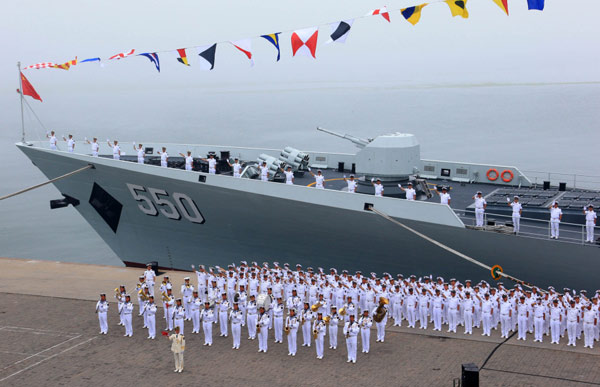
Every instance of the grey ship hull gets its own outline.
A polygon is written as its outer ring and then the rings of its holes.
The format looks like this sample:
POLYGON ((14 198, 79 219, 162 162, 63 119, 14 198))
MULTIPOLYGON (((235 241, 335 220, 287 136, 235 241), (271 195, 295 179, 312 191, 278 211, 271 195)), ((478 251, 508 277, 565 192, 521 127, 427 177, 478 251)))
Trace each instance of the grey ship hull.
MULTIPOLYGON (((330 191, 331 193, 303 187, 286 187, 282 184, 266 183, 244 179, 245 190, 209 184, 212 178, 233 179, 184 171, 169 171, 162 168, 50 151, 36 147, 18 146, 49 179, 93 163, 95 168, 54 183, 60 192, 81 201, 75 208, 124 262, 135 263, 158 261, 159 266, 189 271, 191 264, 224 265, 242 260, 272 261, 298 263, 308 266, 328 268, 382 272, 452 277, 477 281, 483 279, 493 282, 488 271, 447 252, 373 213, 362 209, 364 203, 372 203, 383 211, 394 200, 400 204, 407 201, 330 191), (150 216, 140 210, 141 202, 135 200, 126 184, 163 189, 169 192, 183 192, 193 200, 205 221, 201 224, 169 219, 161 214, 150 216), (116 230, 112 229, 89 202, 95 183, 122 205, 116 230), (301 197, 315 195, 311 202, 272 196, 268 191, 286 189, 299 189, 301 197), (354 201, 352 209, 319 204, 319 195, 334 195, 342 202, 354 201), (206 176, 206 183, 199 182, 198 176, 206 176)), ((431 237, 488 265, 500 264, 506 273, 541 287, 550 286, 594 290, 598 287, 595 274, 600 271, 598 248, 471 230, 463 227, 410 220, 395 215, 398 220, 431 237)))

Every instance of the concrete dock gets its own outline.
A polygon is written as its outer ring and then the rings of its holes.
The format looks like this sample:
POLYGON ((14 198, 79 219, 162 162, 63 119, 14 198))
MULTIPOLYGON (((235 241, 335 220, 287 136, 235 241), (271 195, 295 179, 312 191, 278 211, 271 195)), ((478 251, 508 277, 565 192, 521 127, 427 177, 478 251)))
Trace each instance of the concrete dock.
MULTIPOLYGON (((124 328, 119 326, 113 289, 122 283, 132 290, 143 270, 131 268, 0 258, 0 386, 60 385, 65 386, 100 385, 123 386, 127 385, 186 386, 200 385, 211 386, 258 386, 339 385, 362 386, 452 386, 454 380, 460 378, 461 363, 474 363, 480 367, 496 348, 480 374, 480 385, 485 386, 571 386, 600 385, 600 343, 593 349, 584 349, 582 340, 575 348, 566 346, 567 338, 561 339, 561 345, 551 345, 548 337, 544 337, 544 343, 533 343, 533 334, 524 343, 513 337, 498 347, 503 342, 498 331, 492 331, 492 337, 481 337, 481 329, 473 329, 473 335, 464 335, 460 327, 458 334, 425 330, 388 326, 385 343, 375 343, 375 331, 371 335, 371 350, 369 354, 360 354, 360 341, 357 364, 346 364, 346 347, 340 328, 337 350, 330 350, 326 339, 324 360, 317 360, 315 348, 299 347, 297 357, 287 357, 287 344, 273 344, 273 335, 269 332, 269 349, 266 354, 258 353, 258 342, 247 340, 246 329, 242 329, 241 350, 232 350, 232 337, 221 338, 213 328, 214 343, 212 347, 203 346, 203 335, 191 334, 191 323, 186 322, 185 372, 178 374, 173 373, 174 364, 169 342, 161 336, 149 341, 140 317, 134 316, 134 337, 123 337, 124 328), (98 335, 99 327, 94 308, 100 292, 106 293, 110 306, 108 335, 98 335)), ((168 272, 175 291, 189 273, 168 272)), ((160 311, 157 315, 157 331, 165 326, 160 311)))

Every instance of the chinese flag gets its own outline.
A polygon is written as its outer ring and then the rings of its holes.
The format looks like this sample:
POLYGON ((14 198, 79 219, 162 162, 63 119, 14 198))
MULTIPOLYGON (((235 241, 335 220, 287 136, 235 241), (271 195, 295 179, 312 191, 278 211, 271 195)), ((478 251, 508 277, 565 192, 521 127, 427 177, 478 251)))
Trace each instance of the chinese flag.
POLYGON ((42 99, 31 84, 27 79, 22 73, 20 73, 21 77, 22 89, 22 94, 25 95, 31 96, 33 98, 42 102, 42 99))

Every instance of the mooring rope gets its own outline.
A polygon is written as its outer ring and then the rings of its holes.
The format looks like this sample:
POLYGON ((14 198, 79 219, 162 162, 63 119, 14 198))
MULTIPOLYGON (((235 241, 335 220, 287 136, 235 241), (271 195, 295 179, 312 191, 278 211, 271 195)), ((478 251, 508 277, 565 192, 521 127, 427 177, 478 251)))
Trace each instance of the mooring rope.
POLYGON ((62 179, 95 167, 91 164, 63 175, 57 177, 42 183, 29 187, 5 196, 0 197, 0 201, 21 194, 38 188, 62 179))
MULTIPOLYGON (((370 210, 380 216, 416 235, 441 248, 465 260, 488 270, 491 272, 493 268, 485 264, 454 249, 416 230, 392 218, 386 214, 371 207, 370 210)), ((498 270, 497 274, 522 285, 523 285, 533 289, 534 285, 518 279, 517 278, 502 272, 498 270)))

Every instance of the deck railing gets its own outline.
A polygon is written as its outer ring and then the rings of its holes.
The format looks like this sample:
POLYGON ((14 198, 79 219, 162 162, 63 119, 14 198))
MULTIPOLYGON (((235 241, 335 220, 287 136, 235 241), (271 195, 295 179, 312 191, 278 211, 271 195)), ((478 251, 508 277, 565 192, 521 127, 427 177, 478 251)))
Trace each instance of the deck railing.
MULTIPOLYGON (((539 239, 550 239, 551 233, 551 228, 550 221, 531 218, 521 217, 520 228, 518 236, 539 239)), ((586 243, 586 226, 584 225, 565 222, 561 222, 559 228, 559 239, 556 241, 597 247, 597 243, 586 243)), ((512 216, 485 212, 484 217, 484 225, 488 225, 488 222, 503 223, 512 225, 512 216)), ((475 210, 455 210, 455 212, 466 226, 476 227, 475 210)), ((595 226, 595 237, 596 239, 600 231, 600 227, 595 226)), ((484 226, 481 231, 493 232, 497 231, 486 230, 484 226)))
POLYGON ((561 183, 566 183, 568 188, 587 189, 591 189, 596 190, 600 189, 600 176, 575 174, 538 171, 533 171, 523 170, 522 172, 528 177, 534 186, 543 186, 544 181, 549 181, 552 186, 557 186, 561 183))

